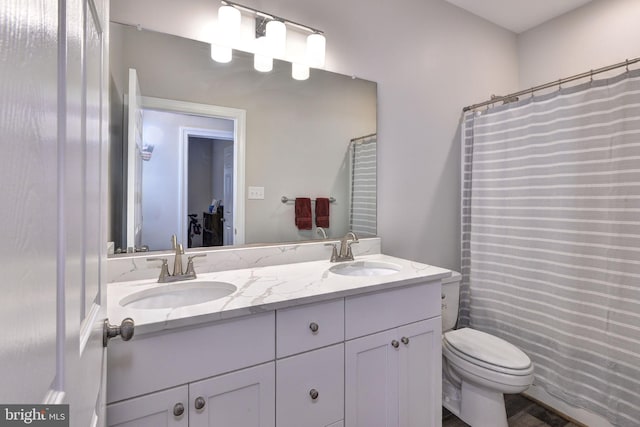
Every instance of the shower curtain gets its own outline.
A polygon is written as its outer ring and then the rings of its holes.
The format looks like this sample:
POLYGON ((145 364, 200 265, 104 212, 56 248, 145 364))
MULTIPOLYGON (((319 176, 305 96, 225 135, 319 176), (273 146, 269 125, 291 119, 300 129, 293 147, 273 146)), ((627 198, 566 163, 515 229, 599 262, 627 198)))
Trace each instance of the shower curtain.
POLYGON ((353 231, 360 237, 375 236, 377 232, 377 191, 376 187, 377 165, 377 134, 367 136, 355 139, 351 141, 351 176, 350 219, 349 230, 353 231))
POLYGON ((463 149, 462 192, 462 274, 460 323, 500 336, 524 350, 535 364, 535 384, 568 403, 599 414, 617 426, 640 427, 640 71, 627 72, 615 78, 595 81, 483 111, 465 113, 462 126, 463 149))

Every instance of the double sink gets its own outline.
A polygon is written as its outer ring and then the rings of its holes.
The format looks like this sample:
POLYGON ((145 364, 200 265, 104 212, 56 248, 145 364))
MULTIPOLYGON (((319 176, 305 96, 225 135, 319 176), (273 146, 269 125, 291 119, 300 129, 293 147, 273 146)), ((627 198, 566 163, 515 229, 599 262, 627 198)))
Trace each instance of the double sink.
MULTIPOLYGON (((124 308, 150 310, 183 307, 214 301, 229 296, 238 290, 237 286, 228 282, 196 279, 164 285, 160 285, 129 294, 118 302, 124 308)), ((349 262, 342 262, 327 269, 328 273, 343 276, 386 276, 398 273, 402 269, 399 265, 389 262, 366 260, 349 262)))

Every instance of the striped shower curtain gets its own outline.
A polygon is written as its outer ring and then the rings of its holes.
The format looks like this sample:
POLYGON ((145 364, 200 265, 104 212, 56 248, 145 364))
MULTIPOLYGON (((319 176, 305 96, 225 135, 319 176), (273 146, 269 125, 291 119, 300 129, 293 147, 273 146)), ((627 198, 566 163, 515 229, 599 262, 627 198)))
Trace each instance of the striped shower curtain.
POLYGON ((599 414, 617 426, 640 427, 640 72, 635 71, 607 80, 598 80, 484 111, 467 113, 463 120, 462 273, 460 323, 500 336, 524 350, 535 364, 535 383, 557 398, 599 414))
POLYGON ((377 136, 376 134, 352 140, 351 145, 351 187, 350 220, 349 229, 353 231, 360 237, 375 236, 377 233, 377 188, 376 184, 377 168, 377 136))

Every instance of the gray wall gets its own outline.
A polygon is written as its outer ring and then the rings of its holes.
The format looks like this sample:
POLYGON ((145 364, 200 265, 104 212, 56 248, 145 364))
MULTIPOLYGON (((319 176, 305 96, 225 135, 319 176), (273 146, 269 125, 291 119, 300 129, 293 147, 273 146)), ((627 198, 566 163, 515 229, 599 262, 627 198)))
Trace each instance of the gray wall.
MULTIPOLYGON (((518 49, 520 65, 520 85, 523 89, 550 81, 602 67, 640 56, 640 0, 596 0, 574 11, 559 17, 524 33, 518 35, 518 49)), ((608 76, 622 73, 624 68, 608 73, 608 76)), ((637 64, 632 68, 640 68, 637 64)))
MULTIPOLYGON (((492 93, 506 93, 517 89, 518 67, 515 35, 441 0, 408 0, 401 2, 373 2, 366 0, 328 0, 320 2, 309 0, 245 0, 244 4, 324 30, 327 36, 327 62, 325 69, 378 82, 379 188, 379 231, 385 253, 451 268, 459 268, 459 146, 458 127, 462 106, 487 99, 492 93)), ((218 5, 207 0, 190 0, 177 3, 169 0, 142 1, 112 0, 112 19, 195 38, 203 37, 215 16, 218 5)), ((246 185, 261 185, 258 181, 246 185)), ((248 212, 254 209, 249 203, 248 212)))

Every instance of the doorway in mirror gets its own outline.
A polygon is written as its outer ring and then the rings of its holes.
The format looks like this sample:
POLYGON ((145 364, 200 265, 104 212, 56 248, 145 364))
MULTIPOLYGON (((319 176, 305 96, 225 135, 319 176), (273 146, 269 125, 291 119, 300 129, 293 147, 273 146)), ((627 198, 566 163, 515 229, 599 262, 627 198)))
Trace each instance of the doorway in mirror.
MULTIPOLYGON (((226 218, 233 218, 233 140, 203 137, 191 135, 188 139, 188 150, 187 183, 188 240, 190 248, 210 246, 220 246, 233 244, 233 240, 223 239, 226 218)), ((231 227, 233 221, 228 221, 231 227)))
MULTIPOLYGON (((157 108, 157 100, 153 101, 143 97, 144 114, 142 123, 145 147, 153 146, 152 154, 143 162, 142 175, 142 215, 144 219, 142 233, 142 242, 152 250, 167 249, 167 235, 176 234, 186 247, 204 247, 203 230, 205 223, 205 214, 218 214, 218 207, 224 208, 216 222, 228 221, 231 227, 235 227, 232 220, 235 216, 238 185, 234 177, 241 173, 237 168, 235 131, 236 125, 233 119, 220 116, 216 117, 157 108), (148 108, 149 103, 156 108, 148 108)), ((233 240, 223 241, 224 229, 221 224, 220 239, 208 236, 206 246, 235 243, 233 240)))

